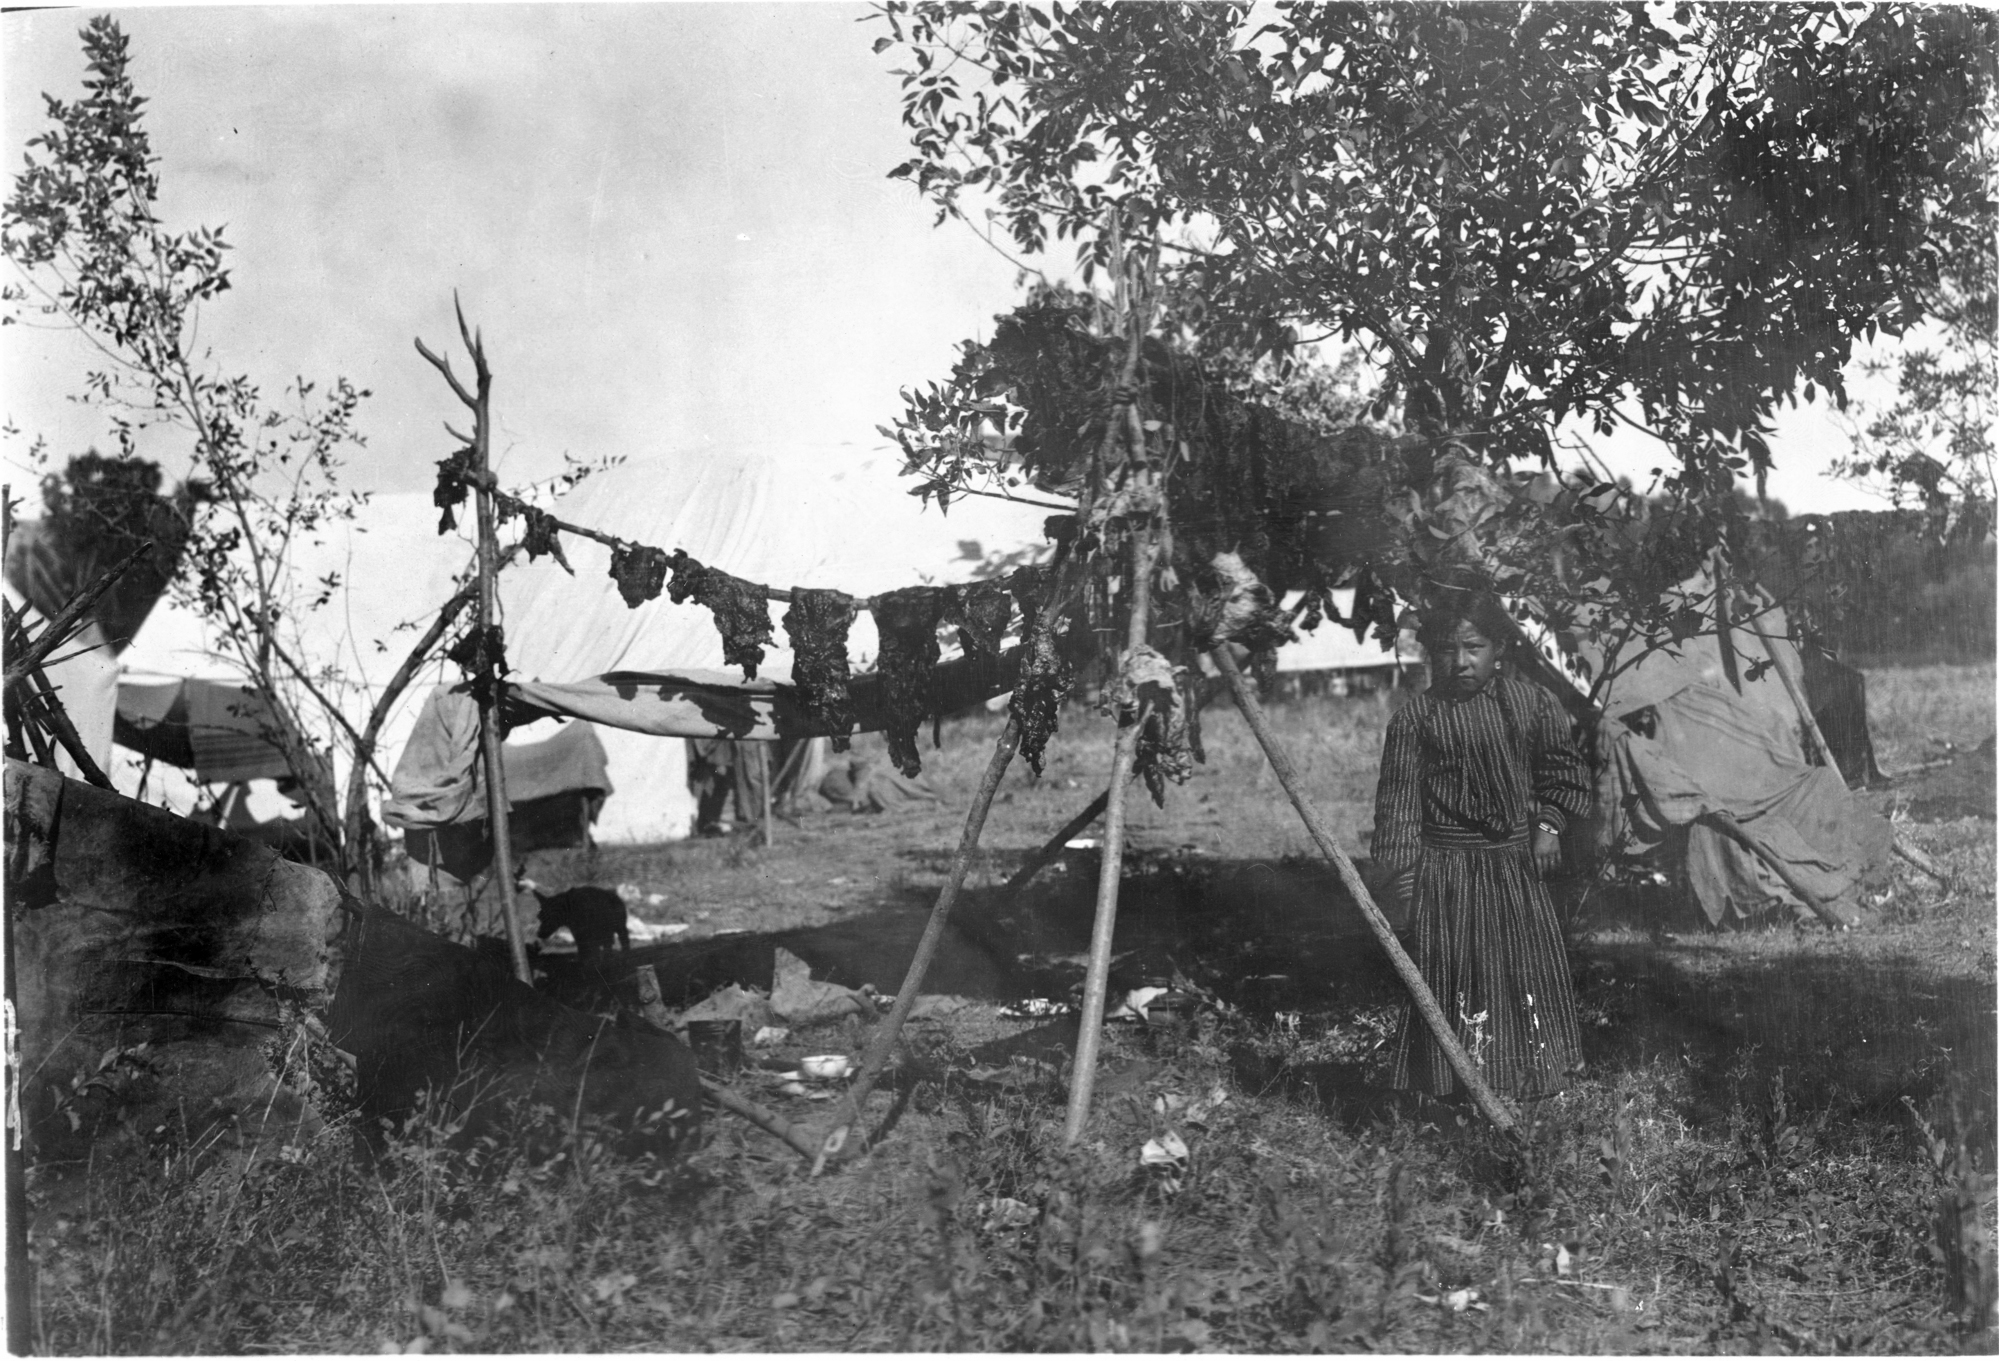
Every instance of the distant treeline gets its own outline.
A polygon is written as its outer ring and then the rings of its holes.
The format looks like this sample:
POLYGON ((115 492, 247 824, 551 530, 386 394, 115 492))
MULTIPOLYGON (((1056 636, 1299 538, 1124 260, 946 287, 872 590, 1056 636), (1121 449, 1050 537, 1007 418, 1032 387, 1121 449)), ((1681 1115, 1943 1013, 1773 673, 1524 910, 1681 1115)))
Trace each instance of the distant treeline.
POLYGON ((1995 656, 1995 555, 1990 508, 1977 504, 1948 513, 1917 510, 1810 515, 1753 525, 1757 576, 1781 598, 1801 603, 1805 624, 1846 661, 1860 665, 1991 662, 1995 656))
POLYGON ((1995 659, 1995 565, 1993 545, 1987 542, 1979 558, 1947 564, 1938 576, 1914 554, 1893 564, 1878 586, 1849 604, 1834 644, 1841 656, 1857 665, 1990 662, 1995 659))

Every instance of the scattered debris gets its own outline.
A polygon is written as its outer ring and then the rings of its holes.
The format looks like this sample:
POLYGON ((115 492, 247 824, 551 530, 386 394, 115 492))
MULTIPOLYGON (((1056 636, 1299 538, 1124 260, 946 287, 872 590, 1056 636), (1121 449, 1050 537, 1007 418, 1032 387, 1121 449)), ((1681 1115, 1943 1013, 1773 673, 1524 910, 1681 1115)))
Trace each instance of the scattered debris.
POLYGON ((1186 1174, 1190 1158, 1190 1151, 1182 1139, 1170 1130, 1146 1142, 1140 1151, 1140 1167, 1160 1177, 1169 1194, 1179 1191, 1181 1180, 1186 1174))
POLYGON ((875 1010, 870 999, 858 991, 812 979, 809 965, 800 957, 780 947, 775 950, 774 982, 769 1006, 774 1015, 796 1027, 810 1025, 857 1013, 867 1015, 875 1010))
POLYGON ((957 1017, 982 1005, 974 999, 956 996, 936 994, 925 994, 918 997, 910 1013, 910 1019, 939 1021, 957 1017))
POLYGON ((682 1024, 696 1020, 740 1020, 745 1031, 760 1033, 771 1026, 773 1015, 770 1001, 760 993, 732 984, 716 991, 681 1014, 682 1024))
POLYGON ((1041 1019, 1072 1015, 1078 1010, 1072 1003, 1046 998, 1029 998, 1003 1007, 1000 1011, 1001 1017, 1008 1019, 1041 1019))

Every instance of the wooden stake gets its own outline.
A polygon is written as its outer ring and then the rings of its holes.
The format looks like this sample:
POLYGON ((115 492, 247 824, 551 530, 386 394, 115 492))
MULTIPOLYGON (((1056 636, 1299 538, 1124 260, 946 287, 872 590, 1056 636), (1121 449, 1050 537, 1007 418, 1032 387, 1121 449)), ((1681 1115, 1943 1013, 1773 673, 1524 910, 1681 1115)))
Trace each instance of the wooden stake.
MULTIPOLYGON (((1088 1121, 1105 1004, 1121 877, 1126 800, 1144 714, 1140 713, 1132 723, 1119 728, 1106 795, 1105 828, 1091 944, 1064 1130, 1065 1147, 1077 1144, 1088 1121)), ((1153 562, 1153 531, 1149 524, 1131 534, 1128 570, 1131 600, 1127 622, 1126 659, 1146 643, 1149 627, 1151 569, 1153 562)))
POLYGON ((1906 839, 1897 829, 1893 834, 1893 852, 1922 872, 1934 878, 1948 889, 1954 884, 1951 876, 1937 864, 1934 859, 1906 839))
POLYGON ((1504 1134, 1519 1138, 1517 1122, 1510 1109, 1494 1094, 1463 1048, 1416 966, 1394 935, 1393 929, 1372 898, 1350 859, 1341 851, 1318 812, 1302 790, 1295 767, 1278 743, 1260 703, 1247 685, 1226 644, 1213 647, 1210 654, 1270 764, 1315 843, 1331 863, 1410 994, 1411 999, 1456 1076, 1486 1119, 1504 1134))
POLYGON ((778 1138, 806 1158, 813 1159, 819 1157, 820 1145, 810 1133, 752 1102, 735 1091, 707 1077, 701 1077, 700 1082, 705 1095, 719 1106, 778 1138))
POLYGON ((761 837, 763 845, 769 849, 774 843, 772 808, 773 802, 771 785, 772 769, 769 757, 769 743, 760 741, 756 746, 759 769, 759 782, 761 789, 761 837))
POLYGON ((804 738, 796 741, 791 752, 779 767, 773 779, 773 808, 782 810, 784 816, 795 818, 797 791, 793 783, 798 772, 802 770, 809 746, 815 738, 804 738), (785 790, 782 799, 777 796, 777 789, 785 790))
MULTIPOLYGON (((971 805, 958 849, 890 1012, 877 1029, 849 1091, 836 1108, 831 1123, 814 1159, 814 1174, 842 1150, 892 1052, 918 996, 924 976, 937 949, 951 909, 963 885, 995 795, 1021 739, 1021 724, 1011 710, 971 805)), ((1069 604, 1076 577, 1058 551, 1054 577, 1037 612, 1037 629, 1050 630, 1069 604)))
POLYGON ((664 1032, 672 1029, 673 1017, 664 1004, 655 968, 652 964, 642 964, 634 970, 640 1014, 648 1022, 664 1032))

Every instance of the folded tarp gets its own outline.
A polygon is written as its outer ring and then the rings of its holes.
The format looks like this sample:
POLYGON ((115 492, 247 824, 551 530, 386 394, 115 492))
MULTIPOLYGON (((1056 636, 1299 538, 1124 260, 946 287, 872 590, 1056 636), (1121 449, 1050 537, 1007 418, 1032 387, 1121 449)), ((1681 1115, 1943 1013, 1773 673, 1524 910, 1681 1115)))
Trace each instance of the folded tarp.
MULTIPOLYGON (((508 715, 516 725, 545 716, 578 717, 606 726, 660 736, 754 740, 837 735, 808 717, 791 682, 766 675, 747 682, 737 672, 691 668, 671 671, 619 670, 574 683, 509 682, 508 715)), ((1013 688, 1020 650, 1014 647, 995 660, 962 656, 935 667, 929 709, 936 713, 953 713, 1013 688)), ((882 731, 887 721, 879 673, 857 675, 849 684, 856 732, 882 731)))
MULTIPOLYGON (((549 716, 578 718, 609 727, 666 737, 759 740, 832 735, 806 715, 793 685, 766 676, 747 682, 737 672, 690 669, 676 672, 616 671, 577 683, 509 682, 508 717, 517 726, 549 716)), ((465 686, 439 686, 429 696, 393 773, 391 797, 383 809, 386 822, 408 830, 434 828, 484 819, 484 798, 478 759, 478 711, 465 686)), ((1012 688, 1020 654, 1016 647, 995 659, 958 658, 935 667, 930 710, 949 714, 1012 688)), ((879 674, 856 676, 850 687, 857 732, 880 731, 886 722, 879 674)), ((509 803, 518 806, 523 796, 513 787, 513 757, 508 756, 509 803)))
POLYGON ((1749 702, 1723 686, 1702 683, 1684 687, 1654 704, 1655 730, 1649 738, 1617 721, 1606 724, 1610 763, 1606 776, 1607 813, 1622 822, 1621 839, 1628 850, 1650 851, 1684 828, 1687 880, 1713 925, 1754 917, 1774 906, 1804 907, 1767 863, 1704 819, 1715 812, 1730 814, 1762 854, 1782 863, 1808 891, 1825 903, 1853 906, 1864 875, 1885 861, 1893 836, 1888 823, 1852 797, 1835 767, 1809 765, 1785 716, 1749 702))
MULTIPOLYGON (((387 822, 408 830, 482 821, 487 816, 482 763, 478 760, 479 716, 477 704, 465 686, 438 686, 428 696, 392 775, 392 796, 383 809, 387 822)), ((502 747, 508 803, 513 811, 563 795, 581 795, 599 805, 612 790, 603 746, 588 723, 570 723, 543 742, 502 747)))
MULTIPOLYGON (((393 774, 391 799, 383 806, 386 821, 405 830, 405 848, 417 863, 436 866, 466 881, 489 865, 493 850, 487 837, 483 764, 478 758, 479 720, 476 702, 464 687, 439 686, 428 696, 393 774)), ((604 748, 591 724, 572 721, 543 742, 503 746, 511 841, 516 852, 588 845, 590 828, 613 789, 604 748)))

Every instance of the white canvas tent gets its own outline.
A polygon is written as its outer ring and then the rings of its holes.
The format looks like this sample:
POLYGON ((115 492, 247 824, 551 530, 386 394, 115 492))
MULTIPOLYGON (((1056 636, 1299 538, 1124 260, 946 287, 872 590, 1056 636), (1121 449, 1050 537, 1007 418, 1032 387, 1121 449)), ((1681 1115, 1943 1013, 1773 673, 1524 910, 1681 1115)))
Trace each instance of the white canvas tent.
MULTIPOLYGON (((968 579, 981 554, 1037 543, 1047 509, 976 498, 959 501, 946 516, 908 495, 895 452, 828 444, 809 448, 739 448, 636 457, 575 487, 554 509, 562 518, 667 550, 682 548, 708 565, 766 584, 839 588, 855 594, 968 579)), ((348 715, 359 723, 371 695, 388 679, 472 559, 469 503, 457 532, 440 536, 429 492, 375 495, 352 525, 337 526, 300 563, 313 577, 338 570, 344 588, 313 620, 304 642, 311 659, 333 663, 357 683, 348 715)), ((706 609, 661 598, 628 610, 608 575, 609 549, 574 536, 562 536, 574 577, 550 560, 518 561, 501 576, 501 618, 515 678, 563 683, 622 669, 722 669, 720 642, 706 609)), ((615 844, 686 836, 694 807, 686 789, 684 743, 599 726, 615 788, 596 824, 597 839, 615 844)), ((134 671, 219 678, 232 674, 199 619, 163 601, 123 659, 134 671)), ((384 732, 378 760, 391 770, 425 697, 438 681, 458 679, 456 666, 438 659, 411 685, 384 732)), ((873 661, 873 620, 860 615, 849 646, 857 671, 873 661)), ((761 675, 788 680, 791 659, 779 626, 761 675)), ((536 742, 552 733, 546 722, 517 729, 513 742, 536 742)))
MULTIPOLYGON (((1423 665, 1422 653, 1410 636, 1401 636, 1394 650, 1385 650, 1372 636, 1356 638, 1352 628, 1329 617, 1313 631, 1298 630, 1296 640, 1277 649, 1275 670, 1280 674, 1303 674, 1326 672, 1397 671, 1423 665)), ((1342 617, 1351 617, 1355 592, 1349 588, 1330 592, 1332 605, 1342 617)), ((1287 611, 1295 608, 1302 594, 1293 592, 1282 602, 1287 611)))
MULTIPOLYGON (((705 564, 766 585, 835 588, 860 596, 917 584, 967 581, 983 554, 1039 542, 1046 509, 979 498, 963 499, 943 515, 908 496, 895 453, 839 447, 807 449, 749 449, 636 459, 582 483, 555 508, 561 518, 669 551, 680 547, 705 564)), ((629 610, 608 575, 609 549, 571 536, 564 540, 574 577, 548 559, 507 572, 501 590, 511 663, 522 678, 565 683, 619 670, 655 671, 724 670, 720 640, 707 609, 661 597, 629 610)), ((686 835, 695 809, 686 788, 683 744, 605 727, 602 734, 617 790, 599 822, 599 838, 609 841, 663 840, 686 835)), ((771 605, 775 638, 758 677, 788 681, 793 661, 779 620, 784 606, 771 605)), ((855 621, 848 648, 856 672, 871 664, 877 647, 872 618, 864 611, 855 621)))

